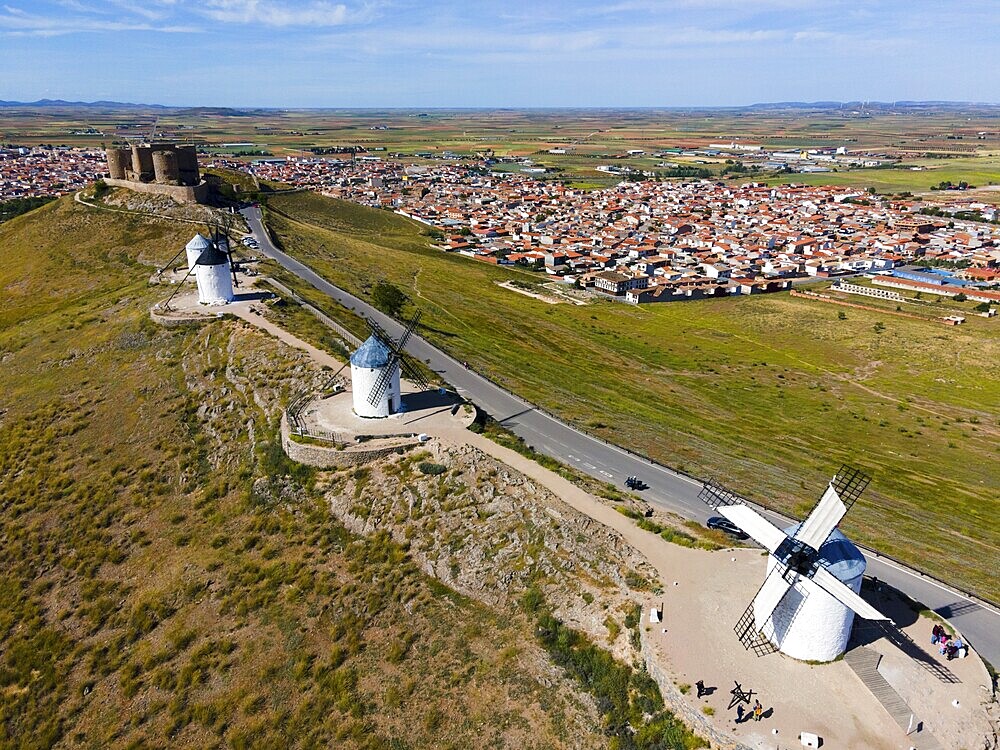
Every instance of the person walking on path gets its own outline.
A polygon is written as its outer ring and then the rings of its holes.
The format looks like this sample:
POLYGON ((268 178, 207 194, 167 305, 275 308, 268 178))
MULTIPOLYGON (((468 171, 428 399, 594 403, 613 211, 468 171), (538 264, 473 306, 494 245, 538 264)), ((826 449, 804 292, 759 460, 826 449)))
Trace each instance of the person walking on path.
POLYGON ((755 701, 753 712, 754 721, 760 721, 763 714, 763 710, 762 706, 759 701, 755 701))
POLYGON ((743 706, 739 705, 737 708, 737 716, 736 723, 738 724, 742 723, 745 719, 745 712, 743 706))
POLYGON ((699 680, 695 683, 697 690, 697 698, 700 698, 708 692, 705 687, 703 680, 699 680))

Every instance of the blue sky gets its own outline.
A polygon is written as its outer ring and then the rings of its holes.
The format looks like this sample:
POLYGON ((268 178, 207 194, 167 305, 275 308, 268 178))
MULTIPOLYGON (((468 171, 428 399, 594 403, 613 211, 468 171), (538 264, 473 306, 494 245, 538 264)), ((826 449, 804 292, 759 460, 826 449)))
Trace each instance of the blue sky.
POLYGON ((1000 102, 1000 79, 995 75, 1000 59, 1000 0, 401 0, 0 0, 0 99, 107 99, 176 105, 303 107, 377 107, 716 106, 792 100, 948 100, 1000 102))

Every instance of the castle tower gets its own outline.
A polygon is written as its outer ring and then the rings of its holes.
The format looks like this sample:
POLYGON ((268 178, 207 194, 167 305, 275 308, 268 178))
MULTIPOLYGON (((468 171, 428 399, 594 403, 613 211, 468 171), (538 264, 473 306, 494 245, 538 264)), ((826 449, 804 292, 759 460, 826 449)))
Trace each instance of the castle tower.
POLYGON ((125 149, 113 147, 106 149, 106 155, 109 171, 110 178, 119 180, 123 180, 127 179, 127 172, 130 168, 132 163, 131 149, 125 149))
POLYGON ((153 150, 152 157, 155 179, 158 184, 176 185, 180 184, 180 174, 177 155, 175 151, 168 149, 162 150, 153 150))
POLYGON ((155 178, 155 172, 153 164, 151 149, 145 145, 134 144, 132 147, 132 166, 130 179, 142 182, 152 182, 155 178))
POLYGON ((190 146, 179 146, 175 149, 178 161, 179 177, 181 184, 189 186, 194 186, 199 184, 200 180, 200 175, 196 147, 192 145, 190 146))

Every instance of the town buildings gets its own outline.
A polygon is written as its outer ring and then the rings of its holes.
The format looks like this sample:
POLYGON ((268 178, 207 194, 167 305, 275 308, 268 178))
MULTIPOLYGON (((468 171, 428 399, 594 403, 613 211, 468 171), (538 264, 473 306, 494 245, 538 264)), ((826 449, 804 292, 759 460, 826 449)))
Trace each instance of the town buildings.
POLYGON ((104 151, 79 149, 64 147, 47 148, 39 147, 0 148, 0 201, 17 198, 59 195, 77 191, 92 183, 107 171, 104 151))
MULTIPOLYGON (((923 261, 961 268, 977 289, 1000 283, 1000 226, 951 216, 923 215, 926 204, 916 200, 895 200, 871 195, 856 188, 791 185, 776 186, 704 179, 684 181, 626 180, 604 189, 588 191, 523 172, 493 172, 483 160, 455 157, 416 161, 399 155, 350 157, 340 155, 246 161, 218 159, 206 165, 248 171, 257 178, 316 190, 326 195, 400 213, 427 225, 440 249, 492 264, 519 264, 622 302, 638 304, 734 294, 754 294, 787 289, 795 281, 863 273, 877 273, 923 261)), ((107 170, 102 153, 63 149, 0 150, 0 199, 68 192, 85 186, 107 170)), ((979 208, 964 198, 963 209, 979 208)))
POLYGON ((625 181, 603 190, 585 191, 523 173, 494 174, 478 164, 440 162, 418 166, 383 160, 310 159, 260 161, 248 167, 256 177, 313 188, 327 195, 398 212, 436 229, 440 248, 492 264, 522 264, 612 298, 636 304, 732 294, 753 294, 787 289, 794 281, 862 273, 878 273, 922 260, 989 270, 1000 265, 1000 227, 980 222, 951 222, 919 214, 919 201, 892 201, 847 187, 775 186, 714 181, 625 181))

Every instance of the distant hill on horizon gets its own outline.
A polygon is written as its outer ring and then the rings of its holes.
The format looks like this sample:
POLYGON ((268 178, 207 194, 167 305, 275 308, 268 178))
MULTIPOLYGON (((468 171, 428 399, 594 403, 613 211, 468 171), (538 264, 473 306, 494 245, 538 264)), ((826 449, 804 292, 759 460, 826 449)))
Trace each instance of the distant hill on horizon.
POLYGON ((152 105, 101 100, 89 102, 81 101, 70 101, 59 99, 42 99, 30 102, 0 100, 0 107, 36 107, 40 108, 51 107, 120 108, 153 108, 162 109, 169 108, 162 105, 152 104, 152 105))

